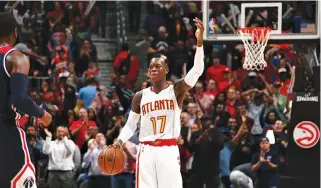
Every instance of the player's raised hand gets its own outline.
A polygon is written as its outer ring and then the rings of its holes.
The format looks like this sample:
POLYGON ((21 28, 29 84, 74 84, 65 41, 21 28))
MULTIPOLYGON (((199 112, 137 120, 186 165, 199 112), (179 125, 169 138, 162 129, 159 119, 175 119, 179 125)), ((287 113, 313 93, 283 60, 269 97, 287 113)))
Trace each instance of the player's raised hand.
POLYGON ((40 119, 43 126, 45 128, 49 126, 52 120, 52 118, 51 114, 50 114, 46 111, 45 110, 44 114, 40 119))
POLYGON ((197 28, 196 32, 195 33, 195 37, 197 38, 197 42, 203 42, 203 40, 204 26, 201 20, 197 18, 193 19, 193 21, 194 21, 197 28))

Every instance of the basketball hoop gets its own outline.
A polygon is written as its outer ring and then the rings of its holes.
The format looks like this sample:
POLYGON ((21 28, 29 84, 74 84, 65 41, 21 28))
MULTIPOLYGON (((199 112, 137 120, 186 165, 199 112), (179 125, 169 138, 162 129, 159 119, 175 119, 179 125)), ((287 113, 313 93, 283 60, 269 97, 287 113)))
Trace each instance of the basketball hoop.
POLYGON ((237 30, 238 35, 240 36, 244 44, 245 48, 246 55, 245 56, 245 60, 243 66, 244 69, 249 70, 255 70, 259 71, 264 69, 267 65, 266 61, 264 59, 264 51, 270 36, 271 28, 259 27, 247 27, 245 28, 241 28, 237 30))

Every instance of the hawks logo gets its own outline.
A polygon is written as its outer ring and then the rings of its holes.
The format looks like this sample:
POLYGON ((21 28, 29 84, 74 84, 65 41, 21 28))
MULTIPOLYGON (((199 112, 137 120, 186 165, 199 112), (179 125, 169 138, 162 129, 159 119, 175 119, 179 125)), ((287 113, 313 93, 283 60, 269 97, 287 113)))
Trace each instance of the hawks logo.
POLYGON ((32 188, 35 183, 35 181, 33 177, 27 177, 23 183, 24 188, 32 188))
POLYGON ((308 148, 310 148, 314 146, 318 143, 320 136, 320 132, 318 127, 313 122, 309 121, 302 121, 295 127, 293 133, 293 137, 295 142, 299 147, 307 149, 308 148))

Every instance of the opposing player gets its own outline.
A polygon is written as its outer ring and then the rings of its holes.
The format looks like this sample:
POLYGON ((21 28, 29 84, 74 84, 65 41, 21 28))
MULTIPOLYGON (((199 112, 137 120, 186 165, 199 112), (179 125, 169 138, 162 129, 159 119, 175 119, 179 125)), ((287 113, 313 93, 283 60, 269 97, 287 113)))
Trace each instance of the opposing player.
POLYGON ((17 38, 17 23, 14 17, 8 13, 0 13, 0 24, 2 27, 0 30, 0 92, 0 148, 1 152, 0 157, 0 188, 36 188, 35 169, 31 162, 24 132, 19 126, 19 121, 22 112, 31 116, 39 117, 46 128, 51 123, 51 115, 36 105, 28 95, 27 91, 28 85, 28 80, 27 76, 29 72, 30 65, 27 57, 21 53, 15 50, 12 46, 14 45, 17 38))
POLYGON ((195 17, 194 21, 197 27, 195 35, 197 39, 197 48, 194 60, 194 66, 187 74, 185 78, 179 80, 173 85, 168 85, 166 81, 166 74, 168 73, 167 60, 165 56, 155 57, 151 60, 148 70, 149 75, 153 85, 136 93, 132 102, 132 107, 126 124, 122 130, 114 146, 119 147, 131 137, 137 128, 137 123, 141 117, 140 133, 139 137, 140 145, 137 162, 136 183, 136 188, 182 188, 182 181, 180 171, 180 164, 179 151, 176 143, 180 133, 180 117, 182 104, 186 93, 195 85, 198 79, 203 74, 204 66, 203 36, 204 28, 203 23, 195 17))

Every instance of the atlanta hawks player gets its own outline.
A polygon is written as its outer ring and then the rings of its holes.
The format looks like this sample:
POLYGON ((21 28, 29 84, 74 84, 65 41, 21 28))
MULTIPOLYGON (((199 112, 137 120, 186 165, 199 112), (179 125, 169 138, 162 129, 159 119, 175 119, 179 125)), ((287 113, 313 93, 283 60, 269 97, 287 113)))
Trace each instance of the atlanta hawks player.
POLYGON ((165 56, 154 57, 151 61, 148 70, 149 76, 152 82, 152 87, 144 89, 136 93, 132 102, 132 107, 126 124, 122 130, 118 138, 114 147, 119 147, 131 137, 137 128, 137 123, 141 117, 141 122, 139 139, 140 143, 137 162, 136 183, 136 188, 182 188, 182 181, 180 171, 180 166, 179 151, 176 142, 180 134, 180 117, 182 104, 186 93, 194 86, 203 72, 204 68, 203 34, 204 30, 203 23, 196 17, 194 21, 197 27, 195 35, 197 39, 197 48, 195 56, 193 68, 187 73, 186 77, 178 81, 173 85, 168 85, 166 81, 166 74, 168 73, 167 60, 165 56))

